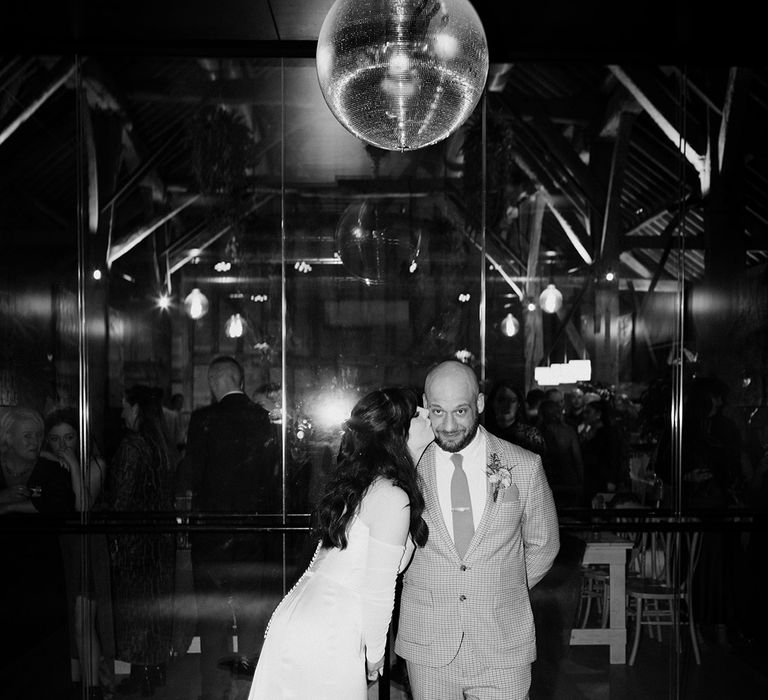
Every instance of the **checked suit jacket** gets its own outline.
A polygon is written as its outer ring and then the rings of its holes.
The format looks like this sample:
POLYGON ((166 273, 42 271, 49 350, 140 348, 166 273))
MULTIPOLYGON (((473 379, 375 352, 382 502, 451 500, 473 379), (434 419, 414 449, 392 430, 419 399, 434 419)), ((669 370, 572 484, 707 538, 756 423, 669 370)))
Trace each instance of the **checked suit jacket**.
POLYGON ((487 667, 504 668, 532 663, 536 657, 535 631, 529 591, 549 570, 559 549, 559 529, 553 497, 538 455, 494 436, 480 427, 487 437, 486 465, 494 454, 511 470, 512 485, 500 489, 495 500, 490 482, 484 512, 464 558, 460 558, 442 514, 436 489, 435 444, 428 446, 418 464, 426 505, 423 516, 429 527, 429 539, 425 546, 417 549, 404 577, 395 652, 409 662, 434 667, 445 666, 454 658, 465 635, 481 662, 487 667))

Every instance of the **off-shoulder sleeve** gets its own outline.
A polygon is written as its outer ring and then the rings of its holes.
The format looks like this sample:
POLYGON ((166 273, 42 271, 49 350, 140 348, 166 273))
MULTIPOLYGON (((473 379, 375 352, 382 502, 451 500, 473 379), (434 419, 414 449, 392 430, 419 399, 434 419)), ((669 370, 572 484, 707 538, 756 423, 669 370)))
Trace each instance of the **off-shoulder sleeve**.
POLYGON ((409 499, 403 491, 386 481, 374 486, 366 497, 361 514, 370 531, 363 598, 363 633, 367 661, 376 662, 384 655, 387 634, 393 610, 396 580, 404 553, 410 520, 409 499))

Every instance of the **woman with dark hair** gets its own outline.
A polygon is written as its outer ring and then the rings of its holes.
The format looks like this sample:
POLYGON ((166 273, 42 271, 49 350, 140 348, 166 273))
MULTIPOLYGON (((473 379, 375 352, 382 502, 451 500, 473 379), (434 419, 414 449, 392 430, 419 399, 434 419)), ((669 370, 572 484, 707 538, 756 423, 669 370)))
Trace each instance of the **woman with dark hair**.
MULTIPOLYGON (((117 659, 131 664, 131 675, 117 686, 118 693, 134 693, 140 690, 144 696, 153 694, 155 686, 165 684, 165 665, 170 654, 172 630, 172 603, 175 550, 173 535, 169 533, 129 533, 110 536, 110 556, 112 565, 115 654, 117 659)), ((134 385, 124 393, 122 417, 127 429, 110 464, 107 488, 107 503, 113 511, 133 513, 173 511, 173 476, 164 430, 164 421, 159 390, 145 385, 134 385)))
MULTIPOLYGON (((60 537, 69 602, 70 631, 80 668, 80 681, 86 689, 85 697, 91 700, 100 700, 104 695, 104 689, 110 692, 114 684, 114 660, 108 551, 106 536, 102 533, 89 534, 67 533, 60 537), (87 563, 87 572, 84 578, 83 561, 87 563)), ((75 497, 75 510, 80 513, 90 512, 100 499, 107 465, 93 445, 86 453, 87 468, 82 468, 80 462, 78 412, 73 408, 64 407, 54 411, 45 418, 45 442, 41 456, 59 463, 69 473, 75 497)))
POLYGON ((71 691, 67 604, 63 565, 56 529, 49 526, 36 528, 30 519, 62 519, 74 513, 74 497, 68 473, 56 462, 41 456, 44 426, 42 418, 36 411, 14 407, 0 413, 0 517, 7 528, 0 532, 0 628, 5 641, 4 652, 0 657, 0 694, 4 698, 42 698, 53 700, 68 700, 71 691))
POLYGON ((526 405, 522 393, 510 383, 504 380, 500 380, 491 388, 486 405, 485 428, 496 436, 542 456, 546 453, 546 443, 539 429, 528 423, 525 409, 526 405))
POLYGON ((362 700, 367 697, 366 677, 373 681, 383 668, 385 643, 392 614, 397 573, 406 567, 415 547, 425 545, 429 531, 422 517, 424 505, 414 464, 434 436, 425 409, 418 409, 415 391, 389 388, 371 392, 356 404, 346 425, 335 470, 317 506, 319 544, 309 567, 276 609, 269 624, 248 700, 276 700, 295 698, 362 700))

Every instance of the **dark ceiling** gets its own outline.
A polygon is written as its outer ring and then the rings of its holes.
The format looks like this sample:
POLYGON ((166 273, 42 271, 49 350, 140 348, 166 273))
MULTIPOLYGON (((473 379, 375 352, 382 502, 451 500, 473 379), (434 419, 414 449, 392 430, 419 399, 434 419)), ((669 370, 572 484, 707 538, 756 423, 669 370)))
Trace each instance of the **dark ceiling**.
MULTIPOLYGON (((682 0, 637 0, 631 4, 593 0, 541 0, 527 3, 502 0, 475 0, 474 5, 485 24, 492 61, 529 60, 633 60, 674 63, 724 61, 732 63, 763 63, 764 52, 762 14, 756 4, 745 0, 733 0, 725 5, 710 5, 682 0)), ((124 50, 156 52, 209 49, 220 51, 312 56, 320 25, 334 0, 228 0, 224 4, 204 0, 134 0, 128 4, 98 0, 71 0, 53 3, 30 0, 9 0, 5 4, 0 33, 5 51, 76 48, 111 52, 124 50)))

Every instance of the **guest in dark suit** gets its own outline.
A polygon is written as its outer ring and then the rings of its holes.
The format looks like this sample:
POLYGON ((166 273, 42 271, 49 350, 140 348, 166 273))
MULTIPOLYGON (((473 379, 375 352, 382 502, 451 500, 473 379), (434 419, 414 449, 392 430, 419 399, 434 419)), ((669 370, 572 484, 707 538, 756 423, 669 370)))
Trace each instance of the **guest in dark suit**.
POLYGON ((611 409, 607 401, 599 400, 589 401, 584 409, 585 428, 580 434, 580 440, 584 472, 585 497, 588 505, 597 493, 620 491, 629 482, 628 451, 626 442, 618 428, 611 421, 611 409))
POLYGON ((558 507, 577 507, 583 505, 584 473, 580 443, 576 431, 564 422, 562 407, 554 401, 546 400, 541 403, 539 410, 541 430, 547 445, 547 451, 543 457, 544 469, 558 507))
MULTIPOLYGON (((180 466, 177 494, 192 496, 193 511, 249 514, 278 512, 280 492, 273 473, 277 452, 268 412, 244 394, 244 372, 239 363, 231 357, 221 356, 209 364, 208 379, 215 403, 192 412, 188 430, 186 455, 180 466)), ((202 700, 219 700, 228 695, 232 681, 231 671, 252 668, 254 654, 259 653, 268 618, 280 595, 279 562, 270 561, 269 534, 197 533, 190 536, 193 574, 198 610, 198 630, 201 647, 200 665, 202 700), (229 641, 232 635, 233 615, 236 623, 239 659, 227 670, 225 662, 231 660, 229 641)))

